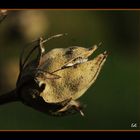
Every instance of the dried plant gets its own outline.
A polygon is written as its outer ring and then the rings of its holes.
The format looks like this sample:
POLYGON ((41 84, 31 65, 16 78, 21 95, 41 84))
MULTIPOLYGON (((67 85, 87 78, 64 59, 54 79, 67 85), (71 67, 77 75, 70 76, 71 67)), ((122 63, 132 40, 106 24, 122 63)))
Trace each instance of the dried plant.
POLYGON ((47 39, 40 38, 23 48, 23 50, 20 56, 20 60, 19 67, 20 71, 16 85, 16 89, 0 96, 0 104, 4 104, 10 102, 16 101, 20 101, 29 106, 42 112, 48 113, 48 114, 56 116, 61 116, 70 114, 74 114, 79 111, 81 115, 84 116, 83 107, 78 100, 87 90, 95 81, 105 61, 106 61, 107 55, 106 51, 103 53, 97 56, 92 60, 88 60, 88 57, 98 48, 96 44, 90 48, 86 48, 78 46, 74 46, 66 48, 55 48, 48 52, 45 51, 45 43, 52 39, 61 37, 64 35, 62 34, 52 36, 47 39), (31 47, 30 51, 26 53, 26 49, 31 47), (35 57, 33 54, 36 52, 35 57))

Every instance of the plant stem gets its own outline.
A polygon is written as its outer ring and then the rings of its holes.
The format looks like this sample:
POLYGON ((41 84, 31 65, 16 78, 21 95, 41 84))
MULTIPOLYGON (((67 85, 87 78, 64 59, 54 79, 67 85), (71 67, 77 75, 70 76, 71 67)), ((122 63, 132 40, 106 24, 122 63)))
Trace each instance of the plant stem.
POLYGON ((16 90, 15 89, 7 93, 0 95, 0 105, 12 102, 19 101, 19 99, 17 95, 16 90))

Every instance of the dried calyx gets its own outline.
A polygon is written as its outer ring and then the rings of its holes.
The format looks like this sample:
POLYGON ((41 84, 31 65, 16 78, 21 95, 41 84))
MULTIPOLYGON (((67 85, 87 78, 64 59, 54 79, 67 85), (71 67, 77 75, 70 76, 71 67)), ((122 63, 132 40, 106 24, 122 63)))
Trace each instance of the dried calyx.
MULTIPOLYGON (((45 40, 44 41, 41 37, 29 52, 26 56, 24 49, 22 53, 20 59, 20 73, 17 82, 17 86, 16 90, 11 93, 13 98, 9 101, 14 101, 20 98, 22 102, 31 107, 48 114, 56 116, 62 116, 70 114, 74 114, 79 111, 81 115, 84 116, 82 105, 77 101, 88 89, 96 80, 99 73, 107 57, 107 52, 102 53, 96 56, 94 59, 90 60, 88 59, 98 47, 95 44, 92 48, 87 48, 76 46, 71 47, 67 48, 55 48, 48 52, 45 52, 45 48, 43 44, 50 40, 64 35, 60 34, 51 37, 45 40), (38 53, 34 59, 29 59, 35 51, 36 49, 38 53), (25 59, 23 58, 25 54, 25 59)), ((7 96, 11 96, 11 94, 7 96)))

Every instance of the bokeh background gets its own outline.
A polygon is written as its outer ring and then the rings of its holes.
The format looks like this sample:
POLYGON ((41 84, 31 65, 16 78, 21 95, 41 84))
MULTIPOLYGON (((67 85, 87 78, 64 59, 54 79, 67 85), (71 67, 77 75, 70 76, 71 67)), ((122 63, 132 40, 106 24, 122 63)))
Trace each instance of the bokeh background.
POLYGON ((3 94, 15 88, 16 81, 18 76, 18 68, 19 56, 22 48, 25 44, 37 39, 41 36, 45 38, 49 37, 49 36, 61 33, 68 33, 68 36, 53 40, 46 44, 46 48, 49 52, 52 48, 62 47, 66 47, 74 45, 77 45, 85 47, 90 47, 95 44, 102 42, 102 45, 92 57, 105 50, 108 50, 109 55, 103 68, 96 81, 80 99, 81 102, 87 105, 84 111, 85 117, 80 116, 80 114, 62 117, 52 117, 28 107, 19 102, 11 103, 0 106, 0 130, 129 130, 133 130, 140 129, 140 93, 139 86, 140 88, 139 69, 139 56, 140 48, 139 50, 140 30, 140 11, 116 10, 16 10, 14 11, 8 11, 8 16, 0 25, 0 94, 3 94), (131 127, 133 122, 137 124, 137 127, 131 127))

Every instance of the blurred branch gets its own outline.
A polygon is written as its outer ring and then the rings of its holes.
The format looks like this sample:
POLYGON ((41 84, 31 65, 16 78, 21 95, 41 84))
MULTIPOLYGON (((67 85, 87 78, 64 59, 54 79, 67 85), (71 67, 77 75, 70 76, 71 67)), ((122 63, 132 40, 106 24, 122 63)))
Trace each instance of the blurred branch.
POLYGON ((2 95, 0 95, 0 105, 5 104, 11 102, 19 101, 19 99, 17 95, 16 90, 13 90, 9 92, 2 95))
POLYGON ((7 10, 0 10, 0 23, 2 23, 7 16, 7 10))

